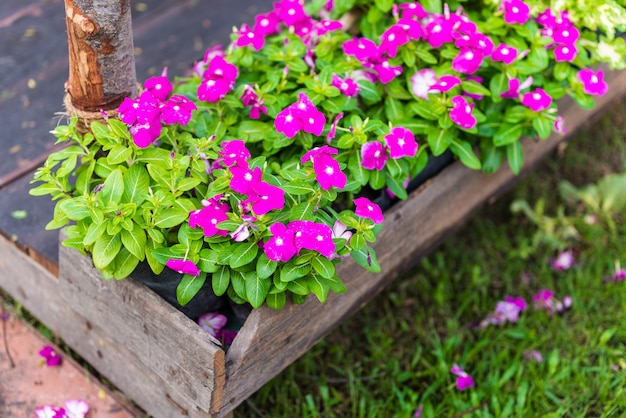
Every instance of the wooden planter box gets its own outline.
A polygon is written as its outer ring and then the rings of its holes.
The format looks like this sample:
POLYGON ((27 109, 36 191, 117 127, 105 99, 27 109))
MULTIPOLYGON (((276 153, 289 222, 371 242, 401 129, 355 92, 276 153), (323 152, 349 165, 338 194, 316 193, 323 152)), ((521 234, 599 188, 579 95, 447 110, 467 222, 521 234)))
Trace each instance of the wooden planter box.
MULTIPOLYGON (((375 246, 383 270, 378 275, 364 270, 349 259, 338 265, 338 273, 349 290, 342 295, 331 294, 324 305, 311 296, 303 305, 290 305, 280 312, 263 307, 252 312, 230 348, 226 351, 207 333, 145 286, 131 279, 120 281, 104 281, 89 258, 72 249, 61 247, 59 257, 60 273, 58 279, 5 238, 0 238, 0 285, 69 344, 73 349, 154 418, 184 416, 197 417, 226 416, 238 405, 300 356, 345 319, 363 306, 400 274, 433 249, 484 203, 501 193, 520 179, 505 167, 493 176, 472 171, 455 162, 410 195, 408 200, 394 205, 386 214, 386 222, 375 246)), ((607 73, 610 88, 608 94, 596 100, 599 105, 592 111, 584 111, 566 99, 560 105, 570 135, 612 103, 626 94, 626 71, 607 73)), ((528 172, 567 136, 553 136, 544 141, 527 140, 523 142, 525 159, 523 174, 528 172)))

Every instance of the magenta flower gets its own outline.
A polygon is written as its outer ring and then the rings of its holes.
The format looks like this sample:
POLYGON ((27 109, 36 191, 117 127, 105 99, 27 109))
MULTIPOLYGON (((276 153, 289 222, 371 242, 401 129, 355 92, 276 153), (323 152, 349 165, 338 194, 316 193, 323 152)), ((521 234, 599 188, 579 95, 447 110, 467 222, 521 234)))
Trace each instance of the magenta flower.
POLYGON ((315 29, 317 36, 321 36, 329 32, 335 31, 343 28, 343 24, 340 21, 323 19, 315 25, 315 29))
MULTIPOLYGON (((483 97, 483 95, 470 93, 463 91, 462 94, 464 96, 470 98, 474 100, 481 100, 483 97)), ((483 80, 483 78, 482 77, 474 76, 467 76, 466 79, 468 81, 474 81, 479 84, 481 84, 483 80)))
POLYGON ((281 1, 274 3, 274 9, 278 14, 279 19, 283 22, 288 26, 293 26, 298 22, 307 18, 305 11, 302 5, 299 1, 293 0, 281 0, 281 1))
POLYGON ((625 280, 626 278, 626 269, 617 267, 612 275, 603 279, 606 282, 620 282, 625 280))
POLYGON ((363 218, 367 218, 372 220, 375 224, 379 224, 384 222, 384 217, 381 208, 376 204, 372 202, 367 198, 361 197, 353 200, 356 207, 355 211, 355 215, 363 218))
POLYGON ((189 260, 185 260, 169 259, 165 265, 169 268, 181 274, 186 274, 194 276, 200 276, 200 272, 197 266, 193 262, 189 260))
POLYGON ((273 236, 268 240, 265 243, 263 247, 264 252, 270 260, 277 261, 288 262, 297 252, 294 239, 295 231, 287 228, 281 223, 278 222, 271 225, 269 229, 273 236))
POLYGON ((496 325, 502 324, 508 321, 514 323, 518 321, 521 312, 527 309, 527 305, 524 299, 520 297, 514 297, 506 296, 504 301, 499 301, 496 306, 493 313, 489 314, 479 325, 484 328, 491 324, 496 325))
POLYGON ((58 354, 56 352, 53 347, 49 345, 46 345, 37 353, 45 359, 45 362, 48 367, 53 367, 61 365, 63 358, 58 354))
POLYGON ((402 18, 406 18, 410 19, 416 16, 420 20, 427 17, 427 13, 423 7, 417 2, 413 2, 409 3, 403 3, 398 6, 402 11, 402 18))
POLYGON ((399 47, 405 44, 410 40, 405 30, 399 25, 396 24, 391 26, 380 36, 381 42, 378 49, 380 54, 386 54, 390 57, 394 58, 397 54, 398 47, 399 47))
POLYGON ((424 99, 428 99, 428 94, 430 90, 430 87, 436 84, 437 80, 435 71, 431 69, 426 68, 416 72, 411 78, 411 90, 415 96, 424 99))
POLYGON ((210 48, 205 51, 204 59, 196 62, 193 68, 194 73, 198 75, 198 77, 203 78, 204 74, 205 73, 209 63, 217 56, 225 57, 225 53, 222 49, 221 45, 217 45, 210 48))
POLYGON ((542 25, 549 27, 553 27, 556 23, 556 16, 553 11, 549 8, 548 8, 543 12, 537 15, 537 22, 542 25))
POLYGON ((162 128, 161 122, 158 117, 155 119, 141 123, 136 123, 128 127, 131 135, 136 146, 140 148, 145 148, 149 146, 160 136, 162 128))
POLYGON ((551 267, 556 270, 567 270, 574 266, 575 260, 572 252, 568 250, 560 253, 555 260, 550 260, 551 267))
POLYGON ((603 79, 603 70, 599 70, 596 72, 589 68, 582 69, 577 74, 578 79, 583 83, 583 90, 586 94, 602 96, 608 91, 608 85, 603 79))
POLYGON ((374 69, 377 73, 379 79, 381 83, 386 84, 390 82, 398 76, 402 74, 402 66, 392 66, 387 59, 382 59, 374 65, 374 69))
POLYGON ((453 97, 452 100, 453 107, 450 112, 450 117, 454 123, 461 127, 465 129, 472 129, 476 124, 476 119, 472 113, 475 104, 469 104, 463 96, 458 95, 453 97))
POLYGON ((505 0, 504 5, 504 19, 507 24, 524 24, 529 19, 530 15, 530 9, 527 4, 520 0, 505 0))
POLYGON ((344 114, 345 113, 341 112, 335 117, 335 119, 331 125, 329 132, 326 137, 327 142, 330 146, 331 141, 335 138, 337 126, 339 121, 343 118, 344 114))
POLYGON ((450 75, 444 75, 438 79, 437 83, 436 83, 429 88, 429 91, 440 92, 447 92, 456 86, 461 84, 461 80, 457 77, 450 75))
POLYGON ((65 400, 64 405, 65 413, 67 418, 84 418, 88 413, 90 408, 88 403, 83 400, 65 400))
POLYGON ((333 73, 331 85, 337 88, 344 95, 348 97, 352 97, 356 96, 359 92, 359 87, 357 83, 353 79, 349 78, 343 79, 337 75, 333 73))
POLYGON ((514 305, 518 308, 520 312, 526 310, 527 308, 527 304, 525 300, 521 297, 517 297, 505 296, 505 301, 514 305))
POLYGON ((555 43, 563 44, 573 46, 580 37, 580 33, 576 27, 572 25, 568 24, 562 24, 558 25, 554 28, 552 38, 555 43))
POLYGON ((251 155, 249 151, 246 147, 244 141, 240 140, 232 140, 228 141, 225 141, 221 143, 222 150, 217 153, 221 156, 221 160, 226 166, 230 166, 234 164, 239 163, 245 162, 249 159, 251 155))
POLYGON ((493 52, 491 57, 493 61, 499 61, 503 62, 507 65, 510 65, 516 58, 518 54, 518 50, 515 48, 507 45, 503 43, 500 43, 493 52))
POLYGON ((342 46, 343 52, 347 55, 351 55, 356 57, 356 59, 363 63, 375 58, 379 56, 378 49, 375 43, 371 40, 367 38, 355 38, 345 42, 342 46))
POLYGON ((251 106, 250 113, 249 115, 251 119, 259 119, 261 114, 267 114, 267 108, 263 104, 263 99, 259 99, 258 95, 257 95, 252 86, 248 85, 244 86, 244 91, 240 99, 245 106, 251 106))
POLYGON ((396 26, 400 26, 405 32, 409 39, 413 40, 417 40, 421 39, 424 35, 424 30, 420 23, 410 18, 402 17, 404 18, 399 19, 396 26))
POLYGON ((261 181, 262 175, 261 169, 255 166, 254 170, 250 170, 245 162, 239 162, 230 167, 230 171, 233 177, 231 178, 230 187, 233 191, 247 195, 255 183, 261 181))
POLYGON ((274 186, 260 180, 259 182, 253 183, 251 189, 248 194, 248 199, 242 202, 245 205, 251 205, 252 212, 256 215, 263 215, 273 210, 279 210, 283 208, 285 203, 284 198, 284 191, 278 187, 274 186))
POLYGON ((335 250, 335 246, 332 240, 332 229, 327 225, 306 220, 304 221, 293 221, 288 224, 288 229, 295 231, 294 240, 295 247, 298 253, 302 249, 307 249, 316 251, 328 258, 331 257, 335 250))
POLYGON ((244 23, 241 28, 237 33, 239 37, 236 41, 235 45, 238 47, 244 47, 250 45, 257 51, 259 51, 263 48, 265 40, 263 36, 258 34, 253 30, 250 29, 248 25, 244 23))
POLYGON ((221 222, 228 220, 227 210, 228 212, 228 206, 219 203, 213 199, 211 201, 207 202, 204 208, 190 212, 189 226, 195 229, 198 225, 204 230, 204 236, 209 237, 214 235, 227 236, 229 231, 220 229, 216 226, 221 222))
POLYGON ((326 121, 324 114, 317 109, 305 93, 300 93, 298 101, 284 109, 276 116, 275 123, 276 130, 285 134, 288 138, 292 138, 301 130, 319 136, 323 131, 326 121))
POLYGON ((162 72, 162 76, 148 78, 144 83, 145 90, 150 92, 156 98, 161 101, 166 101, 173 89, 172 85, 167 78, 167 67, 165 67, 162 72))
POLYGON ((521 101, 523 105, 528 107, 535 112, 541 111, 549 108, 552 102, 552 97, 546 93, 543 89, 538 88, 533 91, 524 94, 521 101))
POLYGON ((162 122, 166 124, 171 124, 178 123, 183 126, 187 124, 191 118, 192 112, 198 108, 195 103, 189 100, 184 96, 176 94, 170 97, 163 105, 161 108, 161 113, 160 117, 162 122))
POLYGON ((566 134, 567 130, 565 124, 564 118, 562 116, 558 116, 555 120, 554 125, 554 131, 563 135, 566 134))
POLYGON ((202 315, 197 319, 197 323, 203 330, 207 332, 214 337, 218 338, 218 333, 223 329, 227 322, 227 317, 217 312, 209 312, 202 315))
POLYGON ((364 143, 361 147, 361 165, 365 168, 371 170, 382 170, 386 163, 387 159, 387 155, 386 150, 382 143, 375 141, 364 143))
POLYGON ((453 23, 450 19, 446 19, 443 15, 434 18, 425 28, 425 37, 432 48, 439 48, 445 43, 450 43, 454 41, 452 34, 453 32, 453 23))
POLYGON ((475 387, 475 383, 471 376, 466 373, 462 368, 455 363, 449 372, 457 376, 456 382, 456 386, 458 390, 463 391, 471 387, 475 387))
POLYGON ((501 93, 500 97, 505 98, 510 98, 515 99, 519 98, 520 92, 521 90, 531 86, 533 79, 530 75, 521 85, 519 80, 515 78, 510 78, 508 81, 508 85, 509 87, 507 91, 501 93))
POLYGON ((544 309, 553 310, 554 308, 553 301, 554 293, 551 291, 546 289, 542 289, 533 296, 533 306, 535 310, 540 310, 544 309))
POLYGON ((227 62, 222 56, 218 55, 211 60, 207 69, 203 75, 203 81, 199 86, 197 91, 198 99, 202 101, 215 102, 221 100, 234 87, 235 81, 238 75, 238 71, 236 66, 227 62))
POLYGON ((65 411, 63 408, 58 408, 51 405, 43 405, 45 406, 39 407, 34 410, 35 418, 66 418, 65 411))
POLYGON ((337 220, 333 226, 332 233, 332 238, 335 239, 343 239, 347 242, 349 241, 353 234, 352 232, 348 230, 346 225, 344 225, 341 221, 337 220))
POLYGON ((333 187, 340 189, 344 188, 347 181, 347 177, 341 170, 339 164, 331 155, 338 154, 337 150, 328 146, 321 146, 313 149, 304 154, 301 159, 301 163, 305 165, 308 161, 312 161, 314 170, 316 174, 316 178, 323 190, 328 190, 333 187))
POLYGON ((565 44, 563 45, 559 45, 554 48, 555 61, 560 62, 571 62, 576 58, 578 51, 575 45, 569 45, 565 44))
POLYGON ((456 57, 452 60, 452 68, 456 71, 462 73, 468 74, 472 74, 478 70, 483 60, 483 56, 481 52, 477 50, 469 48, 462 48, 456 57))
POLYGON ((158 119, 160 111, 160 101, 149 91, 145 91, 136 99, 125 98, 118 108, 118 113, 120 120, 128 125, 141 124, 158 119))
POLYGON ((253 31, 256 35, 264 37, 272 34, 278 33, 280 21, 277 14, 273 11, 268 13, 255 16, 255 23, 253 31))
POLYGON ((418 147, 414 134, 409 130, 403 127, 393 127, 390 134, 389 134, 384 137, 386 146, 387 146, 390 152, 390 158, 395 159, 405 157, 412 157, 416 154, 418 147))

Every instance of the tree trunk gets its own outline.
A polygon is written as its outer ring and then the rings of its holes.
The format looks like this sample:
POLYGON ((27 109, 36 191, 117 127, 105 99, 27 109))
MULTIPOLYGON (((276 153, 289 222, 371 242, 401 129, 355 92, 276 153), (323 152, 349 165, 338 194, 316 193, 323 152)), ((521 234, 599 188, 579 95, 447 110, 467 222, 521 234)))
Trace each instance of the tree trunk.
POLYGON ((65 86, 74 107, 83 111, 94 112, 116 109, 125 97, 135 97, 137 93, 137 85, 135 69, 130 0, 65 0, 66 19, 69 50, 69 78, 65 86))

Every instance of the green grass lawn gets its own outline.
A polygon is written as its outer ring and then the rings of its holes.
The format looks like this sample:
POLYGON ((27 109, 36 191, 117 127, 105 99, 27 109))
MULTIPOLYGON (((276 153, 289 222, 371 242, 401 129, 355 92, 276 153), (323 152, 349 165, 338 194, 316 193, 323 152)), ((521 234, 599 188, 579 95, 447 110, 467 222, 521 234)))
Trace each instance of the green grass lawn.
POLYGON ((586 227, 587 233, 571 246, 576 252, 576 266, 564 271, 554 270, 548 262, 559 253, 549 245, 532 245, 538 227, 520 214, 512 214, 510 204, 521 197, 532 206, 542 198, 545 202, 545 214, 554 219, 559 204, 566 208, 564 213, 580 223, 584 219, 585 206, 565 204, 557 192, 560 181, 567 180, 578 187, 593 182, 607 174, 626 171, 626 101, 618 104, 596 124, 588 127, 512 191, 500 198, 496 203, 484 208, 446 243, 312 349, 235 411, 235 417, 412 417, 421 404, 423 417, 626 417, 626 282, 606 283, 603 278, 612 274, 616 261, 626 268, 626 227, 618 214, 615 218, 617 227, 612 234, 601 224, 586 227), (478 324, 508 295, 523 297, 529 305, 516 322, 480 328, 478 324), (541 289, 551 289, 559 301, 569 294, 574 302, 571 308, 557 315, 533 309, 531 299, 541 289), (455 362, 475 380, 475 387, 460 391, 450 370, 455 362), (541 363, 528 356, 531 349, 542 353, 541 363))

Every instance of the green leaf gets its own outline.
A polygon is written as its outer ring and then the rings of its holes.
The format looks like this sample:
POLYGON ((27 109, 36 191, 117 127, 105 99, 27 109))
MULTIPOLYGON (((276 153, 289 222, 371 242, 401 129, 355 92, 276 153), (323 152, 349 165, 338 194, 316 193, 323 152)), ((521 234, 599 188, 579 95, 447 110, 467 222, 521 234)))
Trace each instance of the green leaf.
POLYGON ((112 165, 115 165, 123 163, 127 160, 132 156, 132 149, 124 145, 115 145, 108 153, 107 158, 107 162, 112 165))
POLYGON ((311 293, 315 294, 319 301, 323 304, 326 300, 330 289, 329 283, 328 285, 327 281, 323 278, 315 275, 311 275, 308 280, 308 286, 311 293))
POLYGON ((124 186, 123 175, 121 169, 117 168, 111 172, 105 180, 103 186, 102 190, 98 193, 98 197, 105 203, 112 202, 120 203, 124 190, 124 186))
POLYGON ((252 274, 245 282, 246 298, 253 308, 257 308, 261 306, 265 300, 268 293, 271 285, 271 281, 267 278, 263 279, 259 278, 257 274, 252 274))
POLYGON ((266 302, 268 306, 269 307, 276 310, 280 310, 281 309, 285 306, 286 302, 286 296, 284 292, 279 292, 277 293, 271 293, 267 295, 266 302))
POLYGON ((128 251, 126 249, 122 248, 117 255, 114 260, 115 264, 115 269, 113 274, 114 278, 118 280, 128 278, 138 265, 140 260, 128 251))
MULTIPOLYGON (((409 197, 406 190, 402 183, 404 180, 400 181, 396 178, 392 176, 387 172, 385 172, 386 184, 387 186, 396 197, 402 200, 405 200, 409 197)), ((404 173, 404 174, 406 178, 406 173, 404 173)))
POLYGON ((217 260, 217 252, 210 249, 204 248, 199 253, 198 268, 202 271, 209 273, 213 273, 217 271, 219 267, 217 260))
POLYGON ((393 3, 393 0, 375 0, 375 4, 377 8, 386 13, 390 11, 392 7, 393 3))
POLYGON ((524 121, 533 116, 534 112, 527 107, 519 105, 515 105, 508 108, 505 113, 503 117, 503 121, 508 123, 515 124, 524 121))
POLYGON ((481 142, 481 156, 483 160, 482 167, 483 172, 488 174, 492 174, 496 172, 501 165, 504 159, 505 153, 504 149, 501 147, 497 147, 489 140, 484 140, 484 142, 481 142))
POLYGON ((461 161, 465 166, 474 170, 481 170, 481 163, 477 156, 475 155, 471 146, 469 142, 462 140, 457 138, 457 139, 451 141, 450 147, 452 151, 461 161))
POLYGON ((471 80, 467 81, 463 81, 461 86, 463 91, 470 94, 489 96, 491 95, 491 91, 481 84, 474 81, 471 80))
POLYGON ((256 267, 256 271, 259 278, 264 279, 272 276, 276 269, 278 265, 278 263, 274 261, 269 259, 263 252, 259 257, 257 261, 256 267))
POLYGON ((452 141, 452 140, 456 138, 456 129, 449 129, 445 130, 437 127, 433 127, 428 131, 426 139, 429 145, 434 156, 438 156, 444 153, 449 147, 452 141))
POLYGON ((357 82, 360 88, 359 94, 367 104, 371 105, 379 102, 382 98, 381 94, 376 85, 376 84, 366 80, 360 80, 357 82))
POLYGON ((292 181, 281 186, 281 188, 286 192, 293 195, 303 195, 313 193, 315 192, 315 188, 311 185, 309 183, 297 181, 292 181))
POLYGON ((292 260, 286 264, 281 268, 280 275, 280 281, 285 282, 289 282, 304 276, 309 273, 311 269, 311 265, 309 264, 298 265, 292 260))
POLYGON ((290 212, 290 218, 293 220, 314 220, 315 216, 313 215, 313 211, 315 208, 315 203, 307 201, 294 206, 292 208, 290 212))
POLYGON ((358 250, 354 250, 351 255, 356 262, 363 267, 370 271, 377 273, 381 272, 381 268, 378 263, 375 251, 369 246, 366 245, 358 250))
POLYGON ((417 99, 409 105, 412 111, 418 115, 425 119, 432 120, 438 120, 440 115, 432 110, 432 106, 429 102, 422 99, 417 99))
POLYGON ((552 130, 553 122, 546 118, 541 115, 532 120, 532 124, 538 135, 542 139, 547 139, 550 135, 552 130))
POLYGON ((548 53, 546 49, 542 47, 536 47, 531 49, 531 51, 524 60, 518 61, 513 65, 518 71, 522 75, 534 75, 540 73, 548 68, 550 62, 548 53))
POLYGON ((258 121, 250 120, 244 120, 239 123, 238 128, 239 137, 244 140, 251 142, 255 142, 263 139, 273 130, 273 126, 267 123, 258 121))
POLYGON ((494 145, 498 146, 502 146, 507 145, 518 142, 519 138, 522 136, 523 130, 522 126, 518 124, 503 123, 498 130, 495 135, 493 139, 494 145))
POLYGON ((170 208, 164 210, 158 211, 155 222, 155 226, 161 228, 171 228, 175 226, 179 225, 185 221, 188 217, 189 213, 183 209, 175 208, 170 208))
POLYGON ((392 123, 396 123, 400 121, 404 118, 404 110, 402 104, 399 100, 394 99, 388 96, 385 101, 385 113, 387 117, 392 123))
POLYGON ((231 246, 232 255, 228 261, 232 269, 236 268, 241 267, 251 262, 256 257, 258 250, 258 246, 257 242, 253 241, 252 242, 235 244, 231 246))
POLYGON ((212 287, 213 291, 216 296, 221 296, 226 293, 230 283, 230 269, 226 266, 221 266, 216 272, 212 274, 212 287))
POLYGON ((313 269, 321 276, 326 278, 330 278, 334 276, 335 272, 335 267, 333 263, 329 259, 325 257, 320 255, 315 257, 311 261, 311 265, 313 269))
POLYGON ((127 171, 123 179, 124 190, 123 195, 123 201, 133 203, 140 205, 149 195, 150 177, 145 168, 145 167, 140 164, 133 164, 127 171))
POLYGON ((140 260, 143 261, 145 256, 145 249, 147 240, 145 231, 136 224, 133 223, 133 229, 131 233, 124 228, 121 232, 121 239, 122 243, 127 250, 133 255, 140 260))
POLYGON ((286 289, 293 293, 297 295, 304 296, 308 295, 310 292, 308 285, 308 282, 305 276, 292 281, 288 282, 286 289))
POLYGON ((101 270, 106 268, 116 257, 122 246, 120 235, 118 234, 112 236, 107 234, 106 234, 99 237, 95 243, 92 252, 92 257, 96 268, 101 270))
POLYGON ((196 294, 200 291, 206 280, 206 273, 201 272, 199 276, 195 276, 187 274, 183 275, 181 280, 177 287, 176 291, 176 295, 178 303, 182 306, 184 306, 190 302, 196 294))
POLYGON ((427 64, 436 64, 438 63, 438 59, 430 52, 426 49, 420 48, 418 47, 415 51, 415 53, 420 60, 427 64))
POLYGON ((490 86, 491 95, 494 101, 494 102, 498 102, 502 100, 500 96, 502 93, 508 90, 508 83, 506 75, 503 73, 499 73, 491 78, 489 88, 490 86))
POLYGON ((246 301, 245 285, 245 281, 244 276, 242 273, 235 271, 231 271, 231 286, 236 295, 246 301))
POLYGON ((96 240, 105 233, 107 224, 103 222, 101 223, 91 223, 88 228, 86 233, 82 241, 85 246, 89 246, 95 243, 96 240))
POLYGON ((369 171, 364 168, 361 164, 361 155, 358 151, 351 154, 348 163, 348 168, 354 179, 357 182, 361 185, 365 185, 369 180, 369 171))
POLYGON ((515 142, 507 146, 507 158, 512 171, 516 175, 520 173, 523 165, 523 150, 522 146, 520 142, 515 142))

